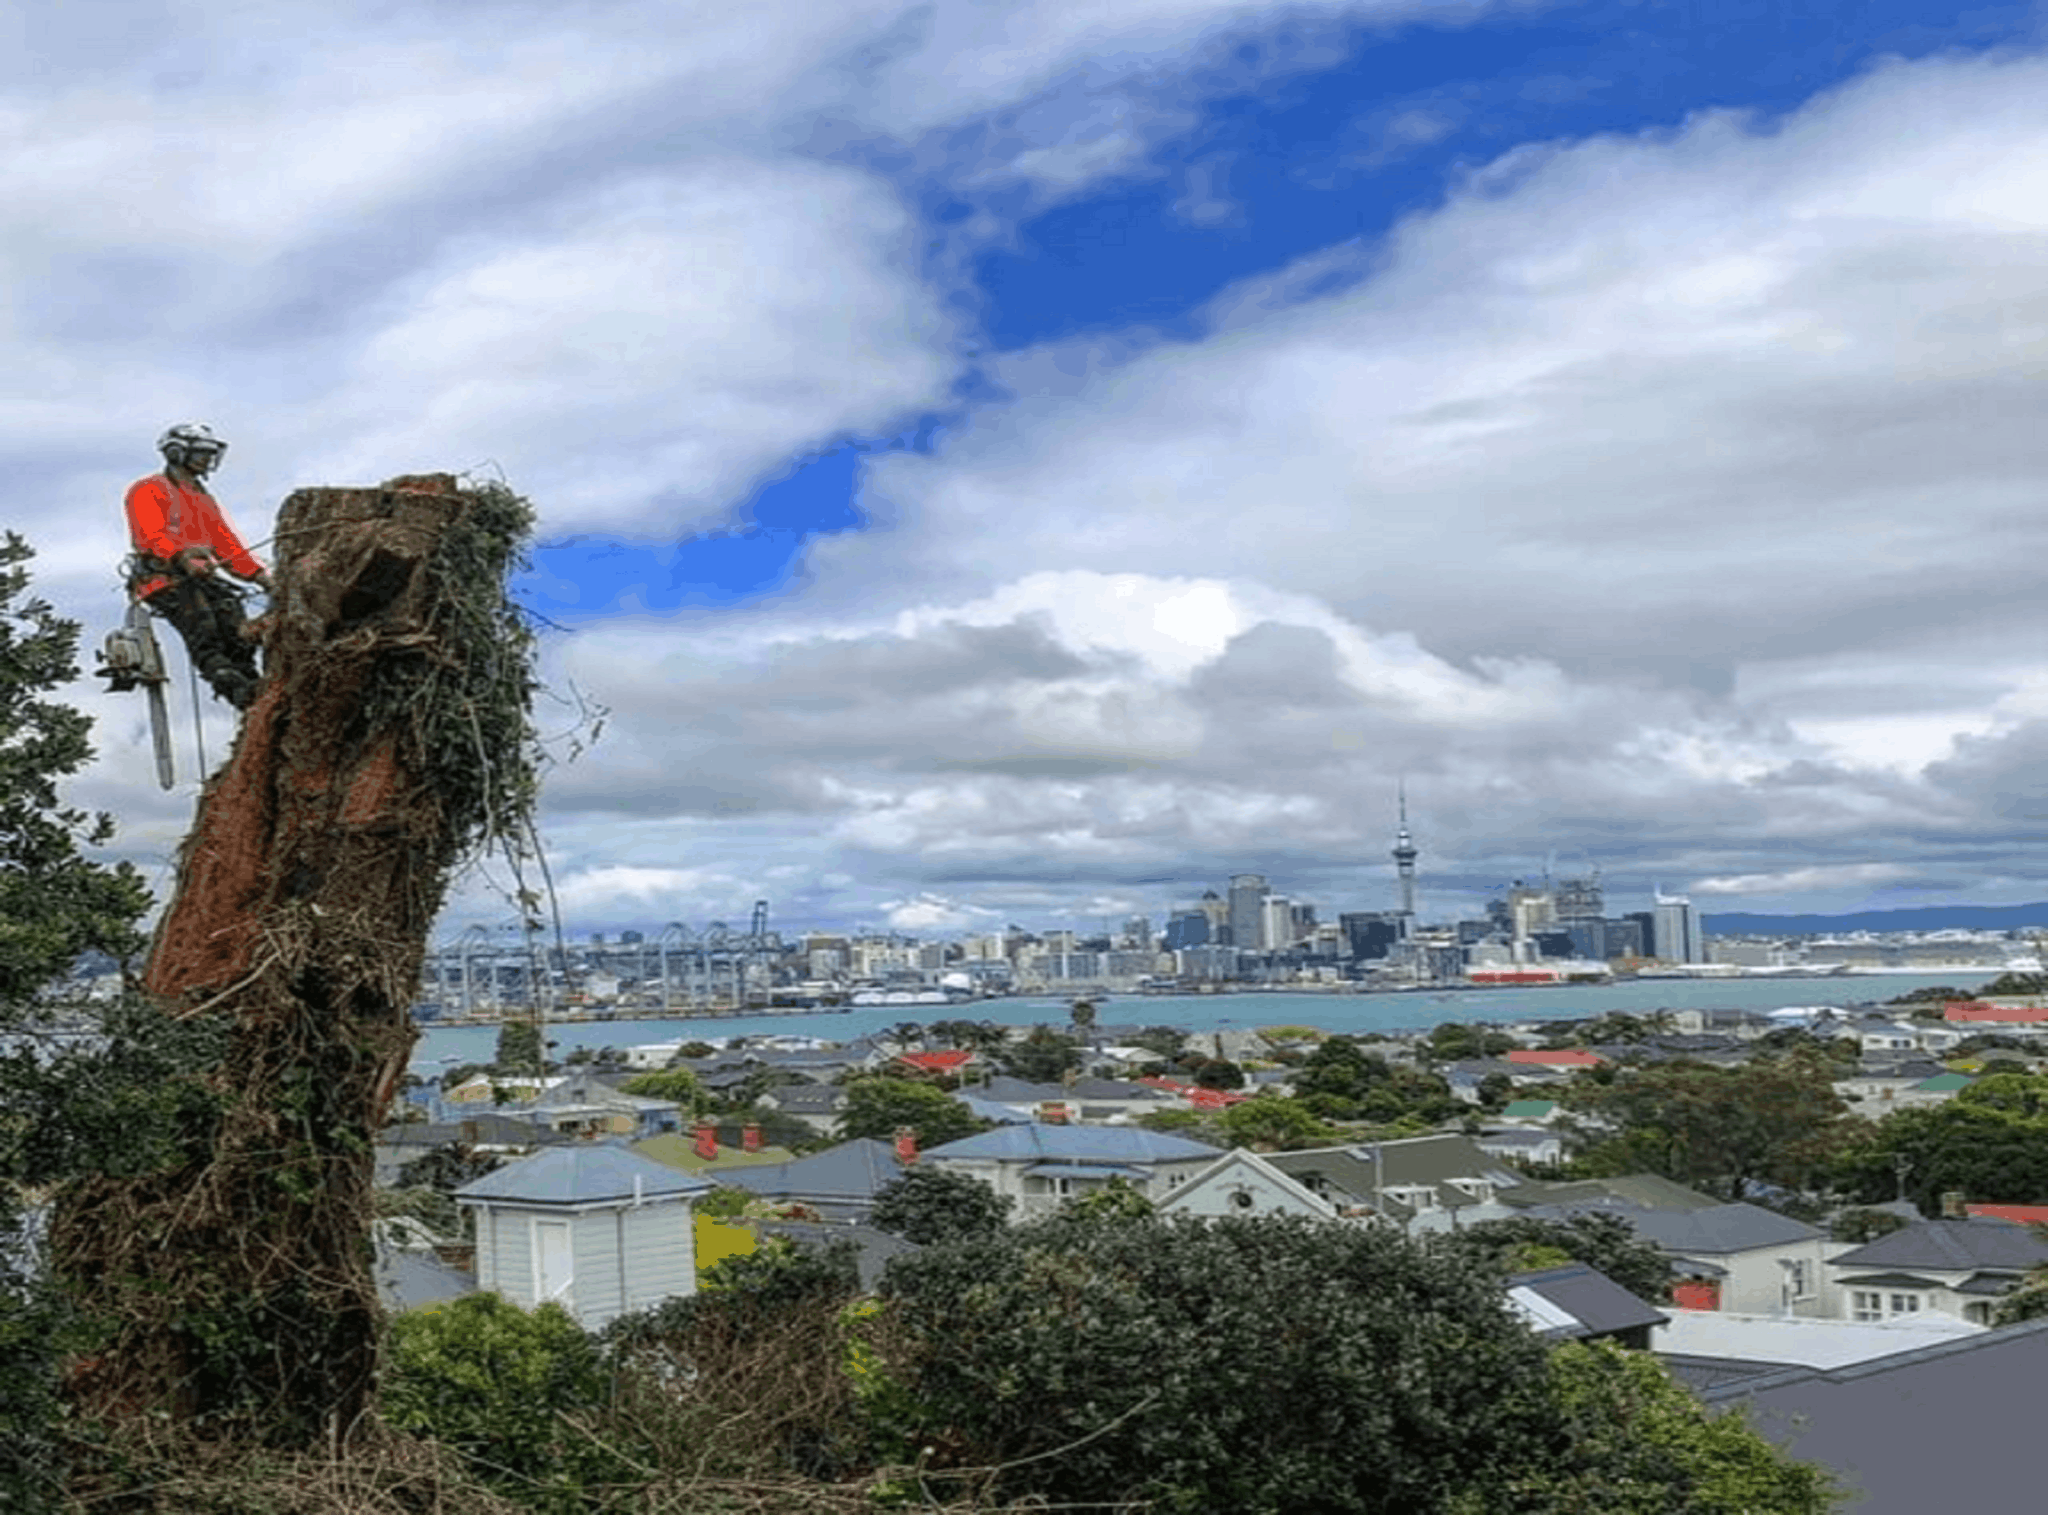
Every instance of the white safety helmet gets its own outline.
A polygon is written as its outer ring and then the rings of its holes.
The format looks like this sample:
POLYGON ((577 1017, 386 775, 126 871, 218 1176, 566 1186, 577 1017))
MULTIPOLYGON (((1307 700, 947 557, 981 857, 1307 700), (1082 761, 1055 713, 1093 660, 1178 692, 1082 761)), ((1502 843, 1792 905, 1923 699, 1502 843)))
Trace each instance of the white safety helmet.
POLYGON ((157 446, 167 462, 202 474, 217 464, 226 450, 227 444, 216 436, 208 426, 200 423, 181 423, 166 430, 158 440, 157 446))

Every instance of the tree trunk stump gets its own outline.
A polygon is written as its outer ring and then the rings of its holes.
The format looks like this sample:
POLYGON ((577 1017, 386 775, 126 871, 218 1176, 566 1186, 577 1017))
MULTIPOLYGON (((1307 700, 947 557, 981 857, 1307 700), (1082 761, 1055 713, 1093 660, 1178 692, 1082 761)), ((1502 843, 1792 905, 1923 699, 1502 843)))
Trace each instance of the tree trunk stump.
POLYGON ((466 489, 446 474, 396 478, 379 487, 301 489, 279 511, 275 603, 261 623, 267 674, 226 764, 206 785, 147 964, 143 987, 169 1015, 218 1019, 228 1053, 207 1083, 218 1121, 199 1121, 172 1167, 128 1178, 98 1177, 61 1197, 52 1229, 53 1258, 92 1309, 120 1322, 118 1338, 72 1376, 72 1395, 87 1411, 116 1420, 151 1411, 288 1446, 342 1438, 364 1413, 374 1386, 380 1314, 371 1266, 372 1150, 418 1034, 410 1014, 430 929, 463 852, 520 817, 531 794, 528 638, 503 595, 530 518, 523 502, 501 488, 466 489))

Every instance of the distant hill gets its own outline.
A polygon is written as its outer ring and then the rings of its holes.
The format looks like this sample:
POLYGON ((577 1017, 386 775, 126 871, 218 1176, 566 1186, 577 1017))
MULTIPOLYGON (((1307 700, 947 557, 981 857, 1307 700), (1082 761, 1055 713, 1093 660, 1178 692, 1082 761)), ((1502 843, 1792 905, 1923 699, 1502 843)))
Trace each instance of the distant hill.
POLYGON ((1893 932, 1951 929, 2005 930, 2048 925, 2048 901, 2009 906, 1947 906, 1868 911, 1837 915, 1806 914, 1780 915, 1740 913, 1702 914, 1702 927, 1707 935, 1816 935, 1858 931, 1893 932))

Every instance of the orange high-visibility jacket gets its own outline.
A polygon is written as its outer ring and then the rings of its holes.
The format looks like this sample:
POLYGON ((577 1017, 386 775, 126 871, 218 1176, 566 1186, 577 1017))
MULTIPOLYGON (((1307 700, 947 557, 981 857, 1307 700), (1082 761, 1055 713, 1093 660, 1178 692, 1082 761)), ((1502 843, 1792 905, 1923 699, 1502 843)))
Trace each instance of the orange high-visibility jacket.
MULTIPOLYGON (((181 487, 164 475, 158 474, 139 479, 127 492, 125 506, 135 551, 166 564, 181 550, 193 547, 209 547, 236 576, 250 580, 264 572, 262 565, 244 546, 213 497, 202 488, 181 487)), ((173 581, 160 572, 143 578, 133 587, 138 596, 147 597, 168 586, 173 581)))

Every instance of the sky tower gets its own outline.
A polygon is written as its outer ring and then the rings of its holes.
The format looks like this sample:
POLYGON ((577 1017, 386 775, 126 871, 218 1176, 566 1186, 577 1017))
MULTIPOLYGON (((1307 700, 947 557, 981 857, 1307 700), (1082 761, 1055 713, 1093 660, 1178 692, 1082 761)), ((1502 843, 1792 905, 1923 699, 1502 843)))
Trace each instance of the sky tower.
POLYGON ((1405 803, 1405 782, 1399 788, 1399 824, 1396 841, 1391 853, 1396 865, 1400 889, 1400 932, 1403 941, 1411 935, 1415 910, 1415 864, 1419 854, 1409 831, 1405 803))

